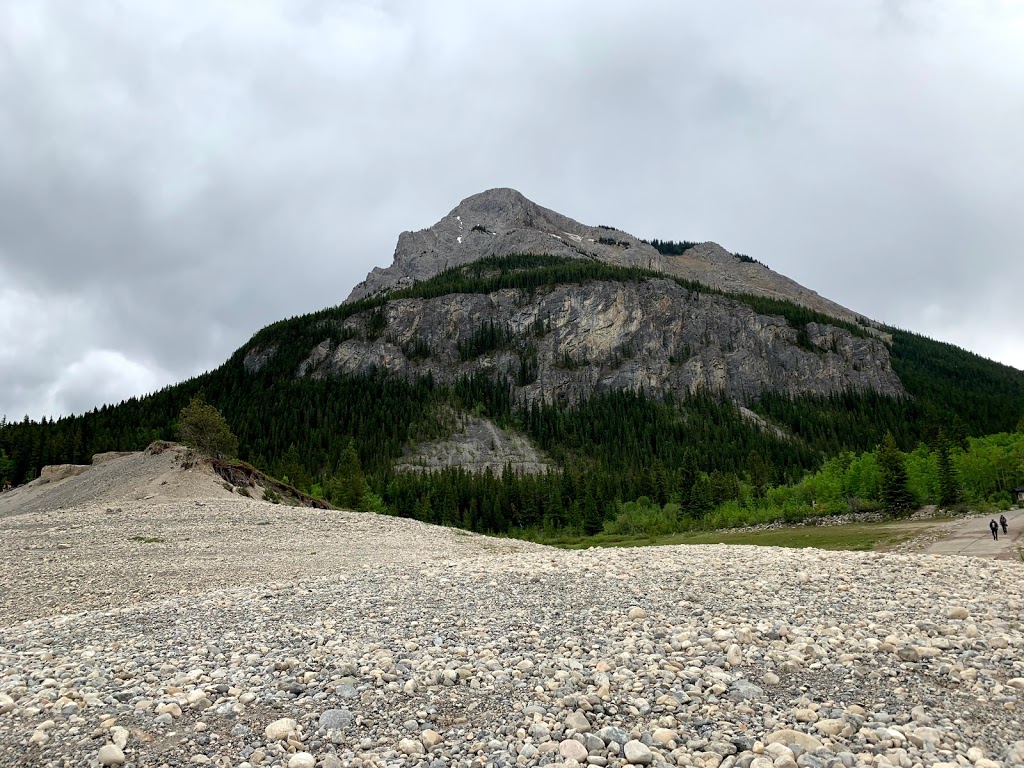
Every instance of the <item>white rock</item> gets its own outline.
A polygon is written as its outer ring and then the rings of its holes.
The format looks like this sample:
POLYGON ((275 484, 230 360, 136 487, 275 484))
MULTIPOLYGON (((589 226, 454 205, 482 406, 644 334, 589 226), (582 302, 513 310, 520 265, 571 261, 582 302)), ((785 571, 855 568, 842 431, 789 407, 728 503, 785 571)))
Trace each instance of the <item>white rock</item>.
POLYGON ((630 608, 628 614, 628 618, 632 620, 642 619, 647 617, 647 613, 645 609, 639 606, 635 606, 630 608))
POLYGON ((422 743, 418 740, 407 738, 405 738, 399 741, 398 746, 399 751, 407 755, 423 755, 425 751, 422 743))
POLYGON ((574 739, 568 739, 562 741, 559 745, 559 753, 561 757, 575 760, 579 762, 586 762, 588 755, 588 751, 584 745, 574 739))
POLYGON ((436 731, 432 729, 427 729, 422 732, 420 736, 420 740, 425 750, 429 751, 431 750, 443 741, 441 735, 436 731))
POLYGON ((299 728, 296 720, 289 718, 284 718, 275 721, 266 726, 265 731, 266 738, 275 741, 284 740, 295 734, 299 728))
POLYGON ((114 744, 123 750, 126 747, 129 734, 129 732, 127 728, 120 726, 115 726, 110 728, 111 738, 114 744))
POLYGON ((649 748, 641 742, 637 740, 630 740, 624 745, 623 754, 628 762, 635 765, 649 765, 653 760, 653 754, 649 748))
POLYGON ((822 744, 819 740, 808 734, 798 731, 790 729, 785 729, 769 733, 765 740, 765 744, 796 744, 809 751, 813 751, 821 748, 822 744))
POLYGON ((127 761, 121 748, 113 744, 107 744, 100 749, 97 757, 97 761, 100 766, 121 766, 127 761))
POLYGON ((292 755, 287 764, 289 768, 315 768, 316 764, 316 759, 310 752, 298 752, 292 755))
POLYGON ((727 662, 732 666, 737 666, 743 662, 743 654, 739 644, 731 644, 727 650, 726 657, 727 662))
POLYGON ((653 731, 652 738, 655 743, 666 747, 669 743, 678 739, 678 734, 672 730, 664 728, 658 728, 653 731))
POLYGON ((828 736, 833 737, 839 735, 842 731, 845 725, 844 721, 839 719, 824 719, 815 723, 815 729, 820 732, 828 736))

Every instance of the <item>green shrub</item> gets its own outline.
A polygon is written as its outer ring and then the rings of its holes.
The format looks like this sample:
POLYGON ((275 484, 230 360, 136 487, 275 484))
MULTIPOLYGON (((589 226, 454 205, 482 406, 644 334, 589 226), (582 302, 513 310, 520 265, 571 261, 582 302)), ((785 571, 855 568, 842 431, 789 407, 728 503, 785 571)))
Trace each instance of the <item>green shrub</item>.
POLYGON ((379 514, 392 514, 392 512, 387 506, 380 495, 368 490, 363 497, 363 502, 360 508, 368 512, 379 514))
POLYGON ((636 502, 618 503, 616 517, 604 523, 604 534, 615 535, 634 536, 638 535, 655 536, 667 535, 680 531, 682 527, 679 515, 679 506, 675 504, 667 504, 662 508, 646 497, 641 497, 636 502))
POLYGON ((281 501, 281 496, 276 492, 270 488, 264 488, 263 499, 264 500, 278 505, 281 501))

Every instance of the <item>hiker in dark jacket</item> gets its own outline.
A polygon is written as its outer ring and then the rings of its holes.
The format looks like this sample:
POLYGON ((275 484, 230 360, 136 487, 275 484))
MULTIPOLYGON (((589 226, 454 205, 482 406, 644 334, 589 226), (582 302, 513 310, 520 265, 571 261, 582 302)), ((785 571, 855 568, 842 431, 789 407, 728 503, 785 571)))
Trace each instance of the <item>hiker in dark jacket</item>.
POLYGON ((996 521, 992 519, 989 526, 994 540, 998 540, 998 535, 999 527, 996 521))
POLYGON ((1005 515, 1000 515, 999 521, 1002 531, 1004 535, 1008 533, 1008 528, 1007 521, 1005 515))

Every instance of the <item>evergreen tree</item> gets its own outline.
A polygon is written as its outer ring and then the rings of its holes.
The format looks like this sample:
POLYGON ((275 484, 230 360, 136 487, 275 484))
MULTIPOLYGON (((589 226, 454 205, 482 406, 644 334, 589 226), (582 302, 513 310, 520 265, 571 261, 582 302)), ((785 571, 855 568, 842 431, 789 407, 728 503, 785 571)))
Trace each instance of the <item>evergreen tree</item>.
POLYGON ((584 533, 587 535, 594 535, 602 531, 604 523, 603 515, 601 513, 594 495, 592 486, 587 484, 582 505, 584 533))
POLYGON ((935 449, 938 468, 939 482, 939 505, 943 507, 949 507, 959 502, 961 497, 960 487, 955 467, 952 462, 950 445, 944 431, 940 429, 935 449))
POLYGON ((712 501, 711 488, 711 484, 707 476, 701 475, 695 481, 690 493, 690 507, 689 511, 693 518, 698 519, 703 517, 711 511, 713 506, 712 501))
POLYGON ((913 499, 911 495, 904 456, 899 450, 891 432, 887 432, 876 453, 876 458, 881 471, 881 487, 880 492, 882 505, 890 514, 897 515, 907 514, 913 508, 913 499))
POLYGON ((206 403, 201 395, 196 395, 180 413, 178 418, 177 431, 180 441, 189 447, 207 456, 224 457, 235 457, 238 452, 238 441, 224 418, 216 408, 206 403))
MULTIPOLYGON (((349 441, 340 461, 337 472, 334 478, 328 482, 326 489, 333 505, 349 509, 358 510, 363 509, 365 496, 369 489, 364 475, 353 442, 349 441)), ((427 494, 425 509, 430 511, 430 500, 427 494)), ((417 519, 427 519, 419 517, 420 511, 418 506, 417 511, 417 519)))
POLYGON ((748 469, 750 478, 750 482, 754 490, 755 498, 762 498, 767 488, 771 481, 772 469, 770 465, 759 452, 752 451, 748 458, 748 469))
POLYGON ((8 481, 13 482, 15 475, 15 462, 10 458, 2 448, 0 448, 0 488, 8 481))

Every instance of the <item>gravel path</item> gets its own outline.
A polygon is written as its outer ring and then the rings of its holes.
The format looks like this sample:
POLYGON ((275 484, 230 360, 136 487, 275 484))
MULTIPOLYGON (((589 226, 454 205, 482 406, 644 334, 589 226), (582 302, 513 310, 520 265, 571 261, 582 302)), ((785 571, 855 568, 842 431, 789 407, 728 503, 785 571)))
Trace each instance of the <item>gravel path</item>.
POLYGON ((829 552, 715 545, 571 552, 476 536, 393 518, 289 508, 231 497, 123 502, 119 508, 92 504, 52 512, 9 509, 0 526, 4 542, 0 612, 0 766, 278 766, 292 768, 383 766, 679 765, 706 768, 819 768, 1024 765, 1024 567, 1014 562, 921 555, 829 552))

